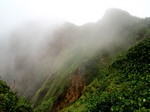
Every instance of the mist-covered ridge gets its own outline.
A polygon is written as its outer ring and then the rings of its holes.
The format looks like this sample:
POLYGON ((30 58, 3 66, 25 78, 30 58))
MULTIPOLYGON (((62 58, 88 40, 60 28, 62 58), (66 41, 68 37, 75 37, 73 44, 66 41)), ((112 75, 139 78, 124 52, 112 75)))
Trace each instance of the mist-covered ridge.
MULTIPOLYGON (((117 95, 113 92, 120 89, 117 84, 119 74, 121 74, 120 79, 125 75, 124 71, 129 70, 129 75, 132 71, 132 67, 128 65, 133 64, 135 60, 131 59, 131 63, 126 60, 125 61, 121 61, 122 65, 115 58, 121 53, 128 55, 130 52, 129 48, 136 46, 131 54, 135 56, 135 59, 141 58, 142 56, 137 57, 139 52, 145 48, 139 48, 139 51, 136 48, 142 44, 138 43, 146 39, 150 37, 150 18, 139 18, 131 15, 126 11, 119 9, 108 9, 105 13, 102 19, 98 20, 97 22, 93 22, 78 26, 68 22, 59 24, 48 24, 37 22, 27 24, 20 26, 12 31, 7 33, 7 35, 1 35, 2 36, 0 43, 0 64, 0 73, 1 79, 5 81, 10 87, 20 97, 26 97, 31 102, 35 112, 50 112, 48 111, 56 112, 65 109, 62 111, 68 112, 66 111, 80 112, 84 110, 91 111, 99 111, 97 110, 106 111, 112 109, 117 109, 109 99, 107 105, 107 96, 103 97, 102 95, 110 95, 112 99, 114 98, 114 103, 118 103, 112 95, 112 94, 117 95), (125 66, 122 68, 117 68, 117 67, 125 66), (82 103, 83 100, 83 105, 77 105, 82 103), (104 106, 105 104, 109 107, 108 108, 104 106), (116 72, 117 74, 113 74, 112 72, 116 72), (123 65, 125 62, 127 65, 123 65), (100 85, 103 85, 101 89, 100 85), (93 95, 94 99, 91 99, 93 95), (79 109, 75 108, 79 106, 79 109), (104 102, 102 101, 104 97, 104 102), (111 73, 104 73, 109 72, 111 73)), ((147 67, 144 61, 137 63, 147 67)), ((143 107, 147 109, 147 103, 142 103, 143 107)), ((121 92, 125 89, 126 85, 122 88, 121 92)), ((149 75, 149 71, 144 73, 149 75)), ((147 95, 142 97, 146 99, 147 95)), ((147 51, 146 49, 146 56, 148 56, 147 51)), ((142 109, 142 105, 141 107, 137 109, 142 109)), ((118 83, 122 86, 121 82, 118 83)), ((135 104, 136 107, 139 104, 135 104)), ((118 99, 120 100, 118 95, 118 99)))

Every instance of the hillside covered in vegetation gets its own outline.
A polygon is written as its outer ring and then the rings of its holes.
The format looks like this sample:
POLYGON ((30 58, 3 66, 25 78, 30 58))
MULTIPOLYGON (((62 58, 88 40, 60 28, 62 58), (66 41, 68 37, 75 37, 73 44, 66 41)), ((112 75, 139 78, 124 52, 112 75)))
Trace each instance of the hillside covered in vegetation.
POLYGON ((81 97, 74 103, 70 105, 65 110, 64 108, 63 112, 99 112, 97 111, 104 112, 108 111, 107 112, 111 111, 118 112, 134 112, 132 111, 142 112, 140 111, 146 112, 150 111, 150 62, 150 38, 144 40, 134 47, 130 48, 128 52, 120 56, 107 68, 102 72, 104 73, 100 73, 98 77, 94 79, 94 80, 90 85, 86 87, 81 97))
MULTIPOLYGON (((19 77, 16 81, 15 85, 12 89, 17 92, 16 94, 12 92, 6 84, 2 81, 0 83, 0 109, 3 109, 2 112, 8 111, 12 112, 23 111, 32 111, 31 106, 34 112, 60 112, 58 111, 67 112, 105 112, 109 111, 122 112, 130 112, 135 111, 139 112, 144 111, 150 111, 150 63, 150 18, 142 19, 131 15, 127 12, 119 9, 108 9, 102 19, 94 23, 88 23, 82 26, 77 26, 68 22, 55 30, 52 34, 53 38, 51 41, 47 41, 42 47, 42 51, 37 51, 34 55, 22 54, 22 48, 29 52, 28 48, 24 48, 22 44, 13 41, 10 50, 16 51, 15 60, 13 67, 9 67, 12 65, 8 63, 7 74, 2 78, 10 85, 14 76, 19 77), (17 96, 22 97, 26 97, 31 103, 31 105, 24 99, 19 99, 17 96), (23 110, 16 110, 18 109, 25 109, 23 110)), ((16 35, 16 39, 20 34, 16 35)))
MULTIPOLYGON (((36 111, 51 111, 55 112, 59 111, 68 105, 69 105, 81 97, 82 99, 83 95, 82 94, 89 88, 91 84, 95 83, 96 77, 102 77, 103 73, 108 66, 110 66, 114 58, 121 52, 125 52, 132 46, 136 45, 139 41, 149 37, 150 33, 150 29, 149 19, 142 19, 132 16, 126 12, 118 9, 109 9, 106 13, 102 19, 96 23, 91 23, 84 25, 79 28, 74 26, 71 24, 67 24, 66 29, 67 27, 67 32, 62 31, 64 40, 62 45, 65 45, 62 50, 67 53, 67 58, 58 70, 44 82, 40 89, 37 91, 32 100, 34 107, 36 111), (78 46, 72 49, 72 44, 66 47, 66 40, 72 42, 78 46)), ((89 102, 89 106, 94 105, 98 105, 93 102, 89 102)), ((91 112, 95 107, 91 107, 91 112)), ((95 96, 90 93, 89 96, 95 96)), ((107 84, 103 78, 105 83, 101 85, 107 84)), ((80 106, 81 102, 84 106, 84 102, 81 101, 80 106)), ((62 54, 59 54, 59 59, 62 54)), ((62 35, 57 38, 59 39, 62 35)), ((93 86, 89 91, 92 90, 93 86)), ((74 112, 75 110, 70 109, 74 112)), ((100 100, 94 99, 98 101, 100 100)), ((83 108, 83 110, 87 110, 83 108)), ((97 94, 100 95, 101 93, 97 94)), ((61 45, 61 43, 58 44, 61 45)))
POLYGON ((16 93, 12 92, 12 90, 8 87, 4 81, 0 80, 0 112, 33 112, 33 110, 30 103, 24 98, 21 98, 21 99, 17 97, 16 93))

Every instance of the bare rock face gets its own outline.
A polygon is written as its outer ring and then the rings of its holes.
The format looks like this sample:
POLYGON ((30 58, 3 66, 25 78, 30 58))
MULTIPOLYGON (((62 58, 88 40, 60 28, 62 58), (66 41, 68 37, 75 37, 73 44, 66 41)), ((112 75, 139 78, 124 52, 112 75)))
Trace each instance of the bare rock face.
POLYGON ((85 85, 84 76, 84 75, 81 68, 80 68, 78 69, 77 69, 73 75, 72 75, 69 87, 67 88, 66 89, 58 98, 54 104, 54 105, 52 109, 53 112, 57 112, 59 111, 69 104, 77 100, 81 95, 85 85))

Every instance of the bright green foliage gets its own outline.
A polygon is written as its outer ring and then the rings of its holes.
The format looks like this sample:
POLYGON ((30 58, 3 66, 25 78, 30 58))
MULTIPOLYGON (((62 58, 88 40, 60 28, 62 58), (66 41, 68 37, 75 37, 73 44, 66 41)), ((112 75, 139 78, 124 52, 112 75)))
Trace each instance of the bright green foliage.
POLYGON ((118 112, 149 112, 150 110, 150 57, 150 38, 148 38, 129 50, 126 54, 119 57, 118 58, 112 65, 107 68, 104 72, 99 74, 99 77, 92 82, 85 90, 82 96, 74 103, 67 108, 63 110, 64 112, 68 111, 69 112, 107 112, 111 111, 118 112))
POLYGON ((20 99, 16 96, 16 94, 12 92, 8 86, 7 87, 6 83, 1 80, 0 81, 0 112, 32 112, 32 109, 29 102, 25 99, 24 98, 20 99))

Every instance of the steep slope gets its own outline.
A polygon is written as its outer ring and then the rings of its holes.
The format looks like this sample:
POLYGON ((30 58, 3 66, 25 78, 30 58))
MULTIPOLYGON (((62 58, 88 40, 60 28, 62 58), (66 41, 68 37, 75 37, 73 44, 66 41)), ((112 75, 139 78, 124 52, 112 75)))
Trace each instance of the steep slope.
POLYGON ((71 80, 68 88, 65 89, 67 90, 64 90, 62 94, 61 93, 55 102, 53 108, 52 107, 53 112, 56 112, 64 108, 66 105, 71 103, 75 101, 81 96, 81 92, 83 91, 85 83, 84 78, 84 74, 81 73, 83 73, 81 69, 80 67, 79 70, 76 71, 71 78, 71 80))
MULTIPOLYGON (((37 112, 42 111, 58 111, 78 99, 78 98, 82 93, 82 89, 92 82, 98 75, 100 73, 110 64, 114 56, 115 56, 121 51, 125 51, 131 46, 137 44, 139 40, 143 39, 149 36, 149 24, 140 18, 134 17, 129 14, 128 13, 118 9, 110 9, 114 11, 105 14, 103 19, 102 19, 96 23, 92 23, 86 24, 80 27, 75 26, 71 24, 65 24, 59 32, 60 33, 56 32, 57 37, 56 41, 60 44, 53 44, 53 48, 60 46, 61 51, 58 48, 58 54, 55 58, 54 65, 54 72, 47 72, 50 74, 46 81, 42 85, 36 93, 32 99, 33 105, 36 109, 37 112), (73 84, 70 82, 74 81, 73 76, 80 68, 82 68, 83 74, 82 80, 86 81, 82 84, 82 88, 79 92, 69 96, 71 101, 65 101, 65 97, 67 99, 68 94, 74 93, 74 89, 72 89, 73 84)), ((78 84, 74 87, 76 88, 80 87, 80 84, 78 84)))
POLYGON ((125 112, 135 111, 139 112, 143 111, 146 112, 150 111, 150 80, 150 38, 149 38, 136 45, 136 46, 129 49, 128 52, 117 58, 104 72, 99 74, 99 78, 98 76, 84 91, 83 94, 76 102, 72 104, 67 108, 62 111, 63 112, 99 112, 97 111, 106 112, 106 111, 125 112))

